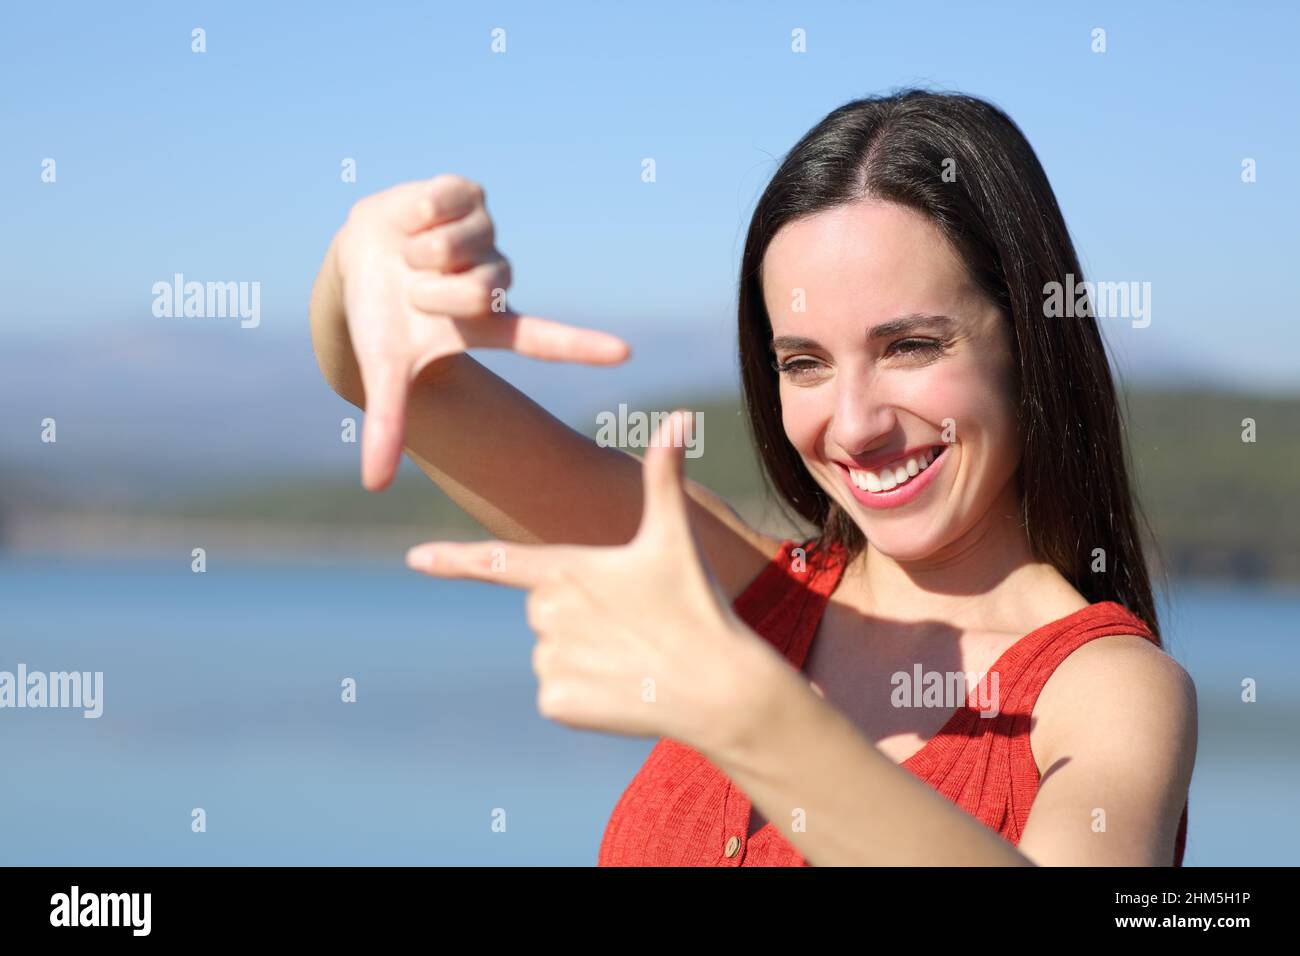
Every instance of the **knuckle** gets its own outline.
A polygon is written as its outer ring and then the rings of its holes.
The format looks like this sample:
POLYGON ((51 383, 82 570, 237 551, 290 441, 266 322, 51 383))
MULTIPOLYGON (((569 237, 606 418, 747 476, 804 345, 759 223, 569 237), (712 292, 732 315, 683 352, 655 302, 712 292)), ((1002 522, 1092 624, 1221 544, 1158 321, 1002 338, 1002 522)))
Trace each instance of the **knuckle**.
POLYGON ((481 203, 484 198, 484 190, 480 184, 462 175, 454 173, 445 173, 436 177, 433 181, 435 185, 445 188, 450 192, 458 193, 466 195, 475 203, 481 203))
POLYGON ((532 669, 539 677, 548 672, 554 660, 554 652, 549 642, 538 640, 534 645, 531 657, 532 669))
POLYGON ((403 258, 410 267, 417 268, 425 257, 424 253, 427 245, 420 236, 412 236, 405 240, 402 248, 403 258))
POLYGON ((581 572, 576 568, 566 564, 561 564, 553 573, 556 581, 566 588, 581 588, 584 582, 581 572))
POLYGON ((435 231, 428 240, 427 248, 434 262, 440 265, 444 265, 450 261, 456 252, 456 244, 453 237, 444 231, 435 231))
POLYGON ((436 297, 432 289, 430 289, 425 279, 419 278, 409 285, 407 297, 408 304, 420 310, 429 312, 436 311, 437 305, 436 297))
POLYGON ((553 601, 549 596, 538 590, 533 590, 529 595, 526 601, 526 617, 531 628, 538 629, 544 629, 546 625, 553 616, 553 601))
POLYGON ((488 271, 488 283, 491 287, 504 289, 509 288, 512 283, 512 267, 507 259, 503 258, 494 263, 488 271))
POLYGON ((539 685, 537 696, 537 708, 540 714, 549 719, 558 719, 564 712, 566 704, 566 697, 562 688, 555 681, 546 681, 539 685))
POLYGON ((429 181, 429 185, 436 190, 442 188, 455 187, 465 180, 460 175, 448 172, 436 175, 429 181))
POLYGON ((376 203, 374 195, 370 195, 362 198, 353 203, 347 214, 346 223, 355 229, 360 224, 365 222, 370 218, 376 203))
POLYGON ((471 283, 471 306, 476 312, 485 313, 491 310, 496 289, 492 283, 484 279, 471 283))

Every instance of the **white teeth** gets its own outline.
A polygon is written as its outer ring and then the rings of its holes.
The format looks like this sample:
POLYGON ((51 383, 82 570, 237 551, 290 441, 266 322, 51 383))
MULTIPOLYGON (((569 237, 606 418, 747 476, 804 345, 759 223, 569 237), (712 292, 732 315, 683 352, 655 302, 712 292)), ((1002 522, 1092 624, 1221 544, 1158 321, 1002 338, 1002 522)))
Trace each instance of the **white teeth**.
POLYGON ((883 469, 879 473, 870 471, 849 469, 849 474, 854 484, 858 489, 874 493, 891 490, 907 482, 929 466, 939 454, 932 448, 923 453, 908 459, 901 465, 883 469))

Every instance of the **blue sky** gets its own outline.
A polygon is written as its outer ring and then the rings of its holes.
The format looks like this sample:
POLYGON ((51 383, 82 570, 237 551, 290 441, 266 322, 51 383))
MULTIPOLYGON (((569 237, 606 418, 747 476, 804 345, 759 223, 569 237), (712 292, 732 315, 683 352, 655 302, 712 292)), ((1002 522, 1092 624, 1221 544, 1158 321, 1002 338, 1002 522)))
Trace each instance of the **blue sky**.
POLYGON ((323 249, 353 200, 396 182, 453 170, 484 182, 503 248, 516 267, 515 306, 636 336, 727 338, 732 332, 735 275, 750 210, 780 156, 826 112, 850 98, 913 84, 961 90, 992 99, 1022 125, 1047 169, 1091 279, 1152 282, 1152 325, 1138 330, 1118 321, 1107 329, 1112 346, 1144 367, 1218 371, 1251 385, 1300 382, 1300 336, 1292 287, 1300 193, 1293 167, 1300 154, 1300 74, 1293 47, 1300 22, 1294 4, 1043 3, 391 4, 320 3, 308 6, 221 2, 189 4, 24 4, 9 9, 0 43, 3 306, 0 345, 44 340, 90 350, 106 336, 149 336, 152 283, 172 277, 262 283, 262 326, 230 334, 302 338, 308 291, 323 249), (206 29, 207 53, 190 52, 192 28, 206 29), (340 181, 343 158, 356 158, 358 183, 340 181), (640 181, 642 158, 656 159, 657 183, 640 181), (1257 160, 1258 182, 1239 180, 1244 157, 1257 160), (41 183, 41 161, 57 160, 57 183, 41 183), (791 53, 790 34, 806 29, 808 53, 791 53), (489 49, 494 27, 506 29, 506 54, 489 49), (1090 51, 1094 27, 1107 30, 1107 52, 1090 51))

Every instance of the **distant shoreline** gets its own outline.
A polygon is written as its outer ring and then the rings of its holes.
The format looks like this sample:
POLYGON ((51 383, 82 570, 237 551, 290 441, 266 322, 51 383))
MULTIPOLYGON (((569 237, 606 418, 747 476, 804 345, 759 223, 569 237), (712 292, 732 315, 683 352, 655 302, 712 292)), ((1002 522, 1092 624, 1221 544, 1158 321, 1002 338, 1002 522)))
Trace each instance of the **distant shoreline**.
MULTIPOLYGON (((405 524, 350 524, 217 518, 160 517, 129 513, 27 512, 7 515, 0 531, 0 556, 182 557, 188 562, 194 548, 244 559, 266 559, 301 562, 353 560, 365 562, 401 563, 408 547, 430 540, 480 540, 490 535, 470 524, 426 526, 415 520, 405 524)), ((1264 550, 1225 545, 1181 547, 1177 542, 1162 542, 1157 552, 1166 562, 1155 570, 1170 577, 1226 582, 1300 585, 1300 559, 1295 555, 1276 555, 1264 550)), ((746 521, 773 535, 797 537, 802 531, 782 519, 770 504, 751 500, 736 509, 746 521)))
POLYGON ((428 540, 468 540, 476 537, 470 530, 422 527, 416 521, 408 525, 359 526, 218 519, 160 518, 130 514, 42 513, 8 517, 0 541, 0 554, 32 556, 113 556, 139 558, 179 556, 188 562, 194 548, 203 548, 207 553, 248 558, 258 557, 301 560, 316 558, 374 560, 392 559, 400 562, 409 547, 428 540))

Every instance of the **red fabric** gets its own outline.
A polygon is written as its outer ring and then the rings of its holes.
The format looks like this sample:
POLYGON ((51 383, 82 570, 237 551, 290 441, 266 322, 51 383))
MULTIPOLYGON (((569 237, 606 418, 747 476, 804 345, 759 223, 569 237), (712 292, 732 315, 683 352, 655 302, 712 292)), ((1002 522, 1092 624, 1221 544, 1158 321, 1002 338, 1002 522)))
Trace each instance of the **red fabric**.
MULTIPOLYGON (((1040 691, 1058 664, 1084 643, 1109 635, 1135 634, 1160 643, 1144 623, 1116 602, 1099 602, 1034 631, 1016 642, 988 670, 998 672, 999 712, 994 718, 979 715, 977 690, 924 747, 901 764, 1014 845, 1020 841, 1039 783, 1039 773, 1029 745, 1029 718, 1040 691)), ((771 821, 747 838, 751 806, 745 794, 695 750, 668 738, 661 738, 614 808, 599 849, 599 866, 798 866, 807 864, 771 821)), ((826 603, 844 570, 843 552, 785 540, 779 552, 733 604, 738 615, 801 671, 826 603)), ((1188 824, 1185 804, 1178 829, 1174 866, 1182 866, 1188 824)))

